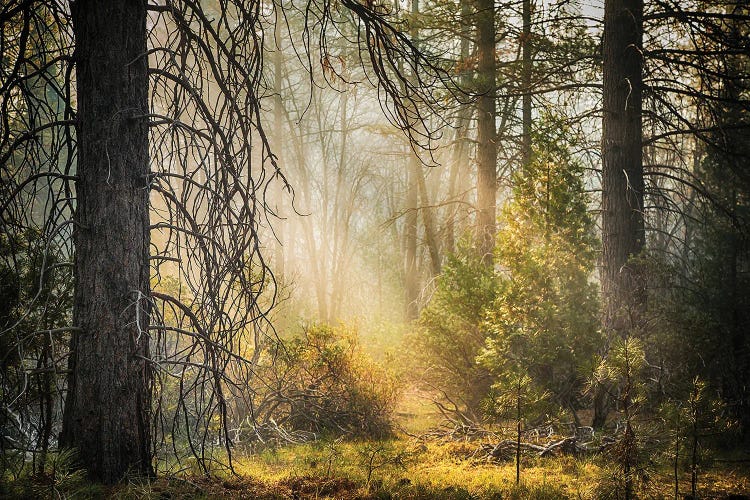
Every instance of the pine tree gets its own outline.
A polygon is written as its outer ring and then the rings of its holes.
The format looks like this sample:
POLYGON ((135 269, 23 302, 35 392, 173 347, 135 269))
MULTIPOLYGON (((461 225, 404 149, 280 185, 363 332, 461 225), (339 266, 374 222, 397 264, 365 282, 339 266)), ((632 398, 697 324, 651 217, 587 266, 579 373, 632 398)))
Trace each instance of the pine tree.
POLYGON ((582 179, 583 167, 573 159, 561 141, 564 128, 560 128, 558 136, 551 138, 535 137, 531 161, 514 175, 513 198, 502 208, 495 260, 499 268, 497 297, 487 313, 485 325, 488 335, 486 347, 481 357, 482 363, 500 373, 507 370, 520 371, 528 375, 538 387, 551 393, 559 405, 574 410, 579 391, 592 366, 594 353, 599 344, 597 291, 590 277, 598 246, 591 217, 588 211, 588 199, 582 179))

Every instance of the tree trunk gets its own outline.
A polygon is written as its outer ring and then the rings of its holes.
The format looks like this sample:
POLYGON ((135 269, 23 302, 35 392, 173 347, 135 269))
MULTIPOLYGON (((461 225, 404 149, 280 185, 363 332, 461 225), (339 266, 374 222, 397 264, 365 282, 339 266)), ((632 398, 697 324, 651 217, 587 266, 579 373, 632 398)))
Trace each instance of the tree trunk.
MULTIPOLYGON (((456 133, 453 148, 451 167, 449 181, 448 198, 452 204, 447 207, 446 212, 444 253, 451 254, 455 252, 456 232, 460 236, 462 232, 462 226, 457 224, 457 220, 464 209, 463 204, 466 200, 466 193, 469 189, 466 181, 470 179, 469 166, 469 150, 467 135, 473 111, 470 105, 461 104, 458 110, 456 120, 456 133)), ((470 56, 471 42, 471 0, 460 0, 461 15, 460 40, 460 59, 464 67, 470 56)), ((471 81, 471 72, 465 68, 459 78, 460 84, 463 88, 469 88, 471 81)))
MULTIPOLYGON (((418 319, 419 314, 419 267, 417 259, 418 215, 419 179, 422 174, 420 170, 421 164, 418 158, 412 153, 408 163, 406 202, 407 211, 405 219, 405 282, 406 304, 406 321, 418 319)), ((415 22, 410 31, 410 36, 414 44, 418 46, 418 30, 415 22)), ((411 0, 411 13, 415 18, 419 13, 419 0, 411 0)))
POLYGON ((407 212, 405 216, 405 283, 406 317, 407 321, 417 319, 419 312, 418 304, 419 284, 417 261, 417 235, 418 213, 417 209, 418 199, 418 188, 417 177, 421 166, 416 158, 410 158, 408 168, 406 202, 407 212))
POLYGON ((497 160, 496 125, 496 72, 494 6, 494 0, 476 0, 476 22, 477 34, 479 90, 482 94, 477 103, 478 148, 477 153, 477 232, 478 248, 485 263, 492 264, 496 229, 496 202, 497 180, 496 166, 497 160))
POLYGON ((531 0, 523 0, 522 13, 522 84, 523 88, 522 107, 522 146, 521 163, 524 167, 530 164, 531 160, 532 141, 531 137, 532 123, 532 104, 531 87, 532 65, 531 22, 531 0))
MULTIPOLYGON (((282 22, 278 11, 274 29, 275 54, 273 59, 274 75, 274 86, 273 127, 274 149, 279 169, 283 164, 282 154, 284 150, 283 117, 282 81, 283 56, 280 33, 282 22)), ((284 236, 284 232, 290 224, 281 224, 275 233, 277 240, 274 244, 274 256, 275 272, 286 281, 285 274, 285 259, 283 245, 288 242, 284 236)), ((282 182, 277 179, 274 193, 277 198, 275 202, 276 212, 279 217, 284 217, 284 191, 282 182)))
POLYGON ((642 151, 642 34, 643 0, 605 0, 603 51, 603 90, 604 116, 603 120, 602 227, 603 256, 602 289, 604 304, 604 328, 608 335, 626 336, 639 326, 646 300, 644 284, 638 266, 631 263, 631 258, 640 254, 644 246, 643 193, 644 189, 642 151))
POLYGON ((422 217, 425 233, 425 241, 429 253, 431 265, 431 273, 433 277, 439 275, 441 271, 441 262, 436 217, 434 208, 430 207, 430 199, 421 165, 418 158, 415 157, 411 160, 417 163, 416 168, 417 179, 421 205, 420 210, 422 217))
POLYGON ((72 6, 76 50, 78 175, 75 244, 75 291, 73 317, 74 324, 83 329, 72 338, 70 364, 71 368, 60 445, 77 449, 78 457, 93 479, 107 483, 117 482, 127 473, 152 474, 149 419, 151 388, 148 359, 149 273, 148 106, 148 60, 146 54, 146 2, 135 0, 106 1, 77 0, 72 6))

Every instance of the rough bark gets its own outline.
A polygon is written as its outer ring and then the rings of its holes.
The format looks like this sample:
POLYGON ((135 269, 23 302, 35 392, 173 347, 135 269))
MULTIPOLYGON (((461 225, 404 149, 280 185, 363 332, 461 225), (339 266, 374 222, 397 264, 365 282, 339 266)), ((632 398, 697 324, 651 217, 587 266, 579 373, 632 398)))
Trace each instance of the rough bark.
MULTIPOLYGON (((603 327, 608 339, 619 337, 623 338, 639 332, 646 300, 642 271, 632 259, 640 254, 644 247, 645 234, 643 212, 643 195, 644 189, 642 139, 642 63, 643 0, 605 0, 603 54, 603 100, 604 108, 602 138, 603 169, 602 174, 602 234, 603 254, 602 269, 603 327)), ((603 393, 608 389, 603 386, 595 397, 593 427, 600 428, 605 424, 609 401, 603 393)))
POLYGON ((640 254, 644 246, 642 132, 642 34, 643 0, 606 0, 605 5, 603 51, 603 89, 604 111, 603 125, 602 222, 603 257, 602 288, 604 303, 604 328, 608 334, 625 335, 637 327, 645 302, 644 285, 637 265, 632 264, 631 258, 640 254))
POLYGON ((497 160, 496 125, 496 74, 495 41, 494 0, 476 0, 476 14, 479 90, 482 93, 477 102, 477 211, 478 247, 485 263, 492 264, 496 229, 496 202, 497 180, 496 166, 497 160))
POLYGON ((148 365, 149 280, 148 143, 148 81, 146 49, 146 2, 141 0, 78 0, 71 5, 76 46, 78 179, 76 183, 77 198, 75 242, 75 289, 73 321, 82 330, 73 337, 70 361, 71 369, 60 444, 77 449, 78 457, 93 479, 107 483, 117 482, 127 473, 148 474, 152 472, 149 422, 150 376, 148 365))

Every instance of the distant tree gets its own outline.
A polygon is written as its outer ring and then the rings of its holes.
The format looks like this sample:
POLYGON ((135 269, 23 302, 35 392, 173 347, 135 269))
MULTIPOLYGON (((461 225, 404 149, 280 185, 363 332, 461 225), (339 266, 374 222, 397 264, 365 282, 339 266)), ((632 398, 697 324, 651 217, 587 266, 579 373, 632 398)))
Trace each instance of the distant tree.
POLYGON ((477 72, 476 91, 480 94, 476 106, 477 130, 477 197, 476 201, 477 217, 477 245, 486 263, 491 266, 496 230, 497 162, 497 81, 495 11, 495 0, 476 0, 475 4, 474 20, 476 28, 477 72))

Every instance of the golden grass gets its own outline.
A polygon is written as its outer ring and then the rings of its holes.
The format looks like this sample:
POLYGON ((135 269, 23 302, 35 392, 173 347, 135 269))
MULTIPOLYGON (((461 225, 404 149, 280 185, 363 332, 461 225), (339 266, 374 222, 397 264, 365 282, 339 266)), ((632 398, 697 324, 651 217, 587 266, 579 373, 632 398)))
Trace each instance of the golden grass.
MULTIPOLYGON (((342 441, 328 440, 267 450, 238 458, 236 471, 240 476, 225 475, 209 478, 188 475, 164 476, 156 480, 133 480, 113 488, 88 484, 80 478, 52 485, 49 480, 14 484, 4 492, 0 487, 0 498, 131 498, 148 499, 173 498, 324 499, 381 499, 392 498, 415 499, 612 499, 623 498, 621 480, 617 467, 602 457, 591 459, 525 457, 522 462, 521 485, 515 485, 515 464, 511 461, 497 465, 480 459, 474 453, 480 445, 474 442, 423 442, 403 436, 385 441, 342 441)), ((742 463, 714 462, 713 466, 700 472, 698 493, 700 498, 724 499, 729 494, 750 495, 750 470, 742 463)), ((652 466, 636 480, 637 499, 674 499, 674 485, 670 463, 652 466)), ((690 493, 689 471, 683 470, 680 475, 680 496, 690 493)))
MULTIPOLYGON (((432 442, 424 443, 410 439, 396 439, 388 441, 321 442, 265 451, 239 460, 238 473, 268 483, 278 483, 304 477, 333 478, 346 478, 360 486, 359 495, 365 499, 375 491, 398 498, 561 498, 588 499, 617 498, 622 486, 618 480, 617 468, 603 459, 575 459, 571 457, 545 458, 526 457, 522 460, 521 485, 516 487, 514 462, 496 464, 472 458, 478 443, 432 442)), ((717 467, 701 474, 699 492, 702 498, 722 498, 727 494, 750 494, 750 472, 736 467, 717 467)), ((637 479, 636 488, 640 498, 673 498, 674 488, 670 467, 666 464, 637 479)), ((681 494, 689 493, 689 472, 683 471, 680 478, 681 494)))

